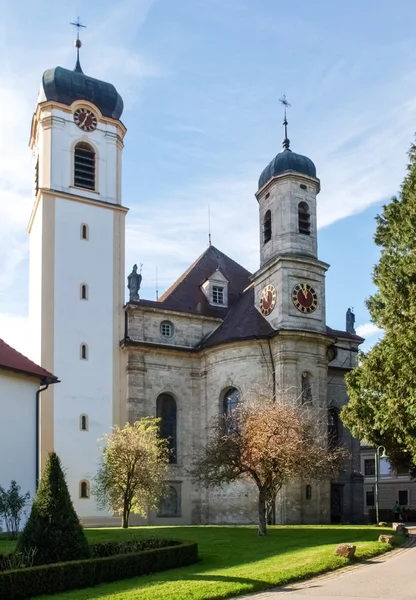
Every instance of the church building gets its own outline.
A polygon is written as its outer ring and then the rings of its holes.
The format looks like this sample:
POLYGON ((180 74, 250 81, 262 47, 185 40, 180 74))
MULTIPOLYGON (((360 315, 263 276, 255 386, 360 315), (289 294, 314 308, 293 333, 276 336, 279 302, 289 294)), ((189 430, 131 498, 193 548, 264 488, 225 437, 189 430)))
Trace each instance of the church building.
POLYGON ((342 442, 351 454, 338 480, 325 482, 293 482, 280 492, 273 511, 273 521, 284 524, 301 523, 359 522, 363 515, 363 481, 360 471, 360 445, 340 423, 339 410, 348 400, 343 376, 354 366, 361 338, 354 333, 352 312, 348 311, 346 331, 332 330, 325 322, 325 274, 329 265, 318 258, 316 206, 320 183, 313 160, 291 151, 285 115, 283 148, 261 173, 255 195, 259 212, 260 261, 258 271, 251 273, 211 244, 156 302, 139 297, 141 278, 135 266, 128 278, 129 300, 125 303, 125 217, 128 209, 123 205, 121 185, 122 156, 126 129, 121 120, 123 101, 113 85, 83 74, 78 57, 74 71, 59 67, 44 72, 32 125, 30 144, 35 164, 35 201, 29 225, 30 243, 30 313, 38 345, 37 361, 62 381, 41 394, 41 462, 52 448, 58 453, 66 470, 69 489, 78 513, 85 523, 112 523, 111 517, 97 508, 90 487, 97 468, 99 455, 98 440, 116 424, 122 425, 147 415, 160 416, 162 436, 169 438, 172 451, 168 476, 168 495, 157 510, 140 521, 150 524, 250 523, 257 520, 255 493, 251 485, 240 483, 209 491, 195 488, 187 472, 196 449, 204 442, 213 416, 230 410, 257 386, 274 396, 309 405, 327 426, 329 444, 342 442))

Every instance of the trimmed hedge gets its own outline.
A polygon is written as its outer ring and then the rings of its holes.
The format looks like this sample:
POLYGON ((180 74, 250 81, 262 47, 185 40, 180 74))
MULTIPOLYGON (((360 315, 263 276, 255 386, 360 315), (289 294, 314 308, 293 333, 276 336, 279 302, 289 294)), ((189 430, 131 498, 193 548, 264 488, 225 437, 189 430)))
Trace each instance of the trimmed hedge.
MULTIPOLYGON (((137 537, 126 540, 106 542, 101 542, 89 545, 90 558, 102 558, 117 555, 121 555, 141 552, 147 550, 178 546, 181 542, 173 540, 168 540, 160 538, 149 538, 145 539, 137 537)), ((24 554, 16 552, 5 554, 0 554, 0 572, 28 567, 33 565, 28 563, 30 559, 24 554), (15 556, 17 560, 13 560, 15 556)), ((59 561, 63 563, 68 561, 59 561)))
POLYGON ((173 540, 169 540, 158 538, 149 538, 145 539, 141 538, 133 538, 121 541, 105 542, 101 542, 94 544, 90 544, 91 557, 98 558, 131 553, 135 553, 147 550, 170 547, 180 545, 181 542, 173 540))
POLYGON ((0 572, 0 598, 10 600, 23 600, 29 597, 51 594, 56 594, 66 591, 89 587, 102 583, 106 583, 192 564, 198 561, 198 548, 197 543, 189 542, 179 542, 174 546, 100 558, 95 558, 45 565, 10 571, 0 572))

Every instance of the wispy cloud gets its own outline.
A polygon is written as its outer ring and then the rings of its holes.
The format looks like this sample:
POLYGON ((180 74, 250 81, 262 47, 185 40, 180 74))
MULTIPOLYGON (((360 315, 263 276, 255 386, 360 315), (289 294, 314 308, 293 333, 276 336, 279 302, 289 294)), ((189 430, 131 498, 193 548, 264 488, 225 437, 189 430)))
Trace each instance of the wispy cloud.
POLYGON ((358 326, 356 329, 357 335, 367 339, 376 335, 378 336, 382 334, 383 332, 384 331, 374 324, 374 323, 369 322, 358 326))

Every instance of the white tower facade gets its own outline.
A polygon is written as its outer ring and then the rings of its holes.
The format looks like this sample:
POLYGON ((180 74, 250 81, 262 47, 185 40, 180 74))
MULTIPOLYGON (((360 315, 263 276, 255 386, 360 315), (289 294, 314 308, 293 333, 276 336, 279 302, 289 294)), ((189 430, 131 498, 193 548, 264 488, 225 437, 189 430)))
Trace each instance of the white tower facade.
POLYGON ((58 67, 45 72, 32 125, 30 144, 35 162, 35 201, 29 225, 30 241, 30 314, 37 342, 37 360, 46 368, 58 374, 61 384, 42 393, 40 447, 42 466, 49 450, 56 450, 66 472, 69 490, 79 517, 95 517, 101 515, 90 493, 92 479, 97 471, 99 454, 98 441, 114 424, 125 423, 126 417, 122 409, 123 381, 119 343, 123 336, 125 217, 127 209, 122 206, 121 189, 121 172, 123 140, 126 131, 120 119, 123 104, 113 85, 84 76, 78 61, 74 72, 58 67))

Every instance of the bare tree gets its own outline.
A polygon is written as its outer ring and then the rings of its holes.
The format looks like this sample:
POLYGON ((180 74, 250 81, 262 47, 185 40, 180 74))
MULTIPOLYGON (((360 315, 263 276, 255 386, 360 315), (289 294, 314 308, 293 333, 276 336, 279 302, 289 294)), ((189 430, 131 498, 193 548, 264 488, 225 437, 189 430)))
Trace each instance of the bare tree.
POLYGON ((156 507, 165 494, 165 479, 169 457, 168 441, 160 438, 159 424, 160 419, 148 417, 141 419, 132 425, 127 424, 122 428, 115 426, 111 434, 107 434, 104 439, 106 443, 103 452, 100 468, 94 480, 94 485, 92 491, 100 508, 106 508, 122 516, 122 528, 128 528, 130 512, 145 516, 148 510, 156 507))
POLYGON ((258 488, 258 509, 259 535, 266 535, 266 503, 275 497, 284 484, 300 479, 317 480, 328 479, 335 475, 341 466, 346 453, 340 448, 329 448, 326 433, 326 426, 319 422, 316 411, 301 406, 297 403, 289 403, 282 401, 275 401, 263 395, 258 395, 254 398, 241 402, 229 415, 222 415, 215 419, 209 433, 207 444, 200 449, 193 462, 190 472, 196 482, 205 487, 215 487, 241 479, 251 480, 258 488))

